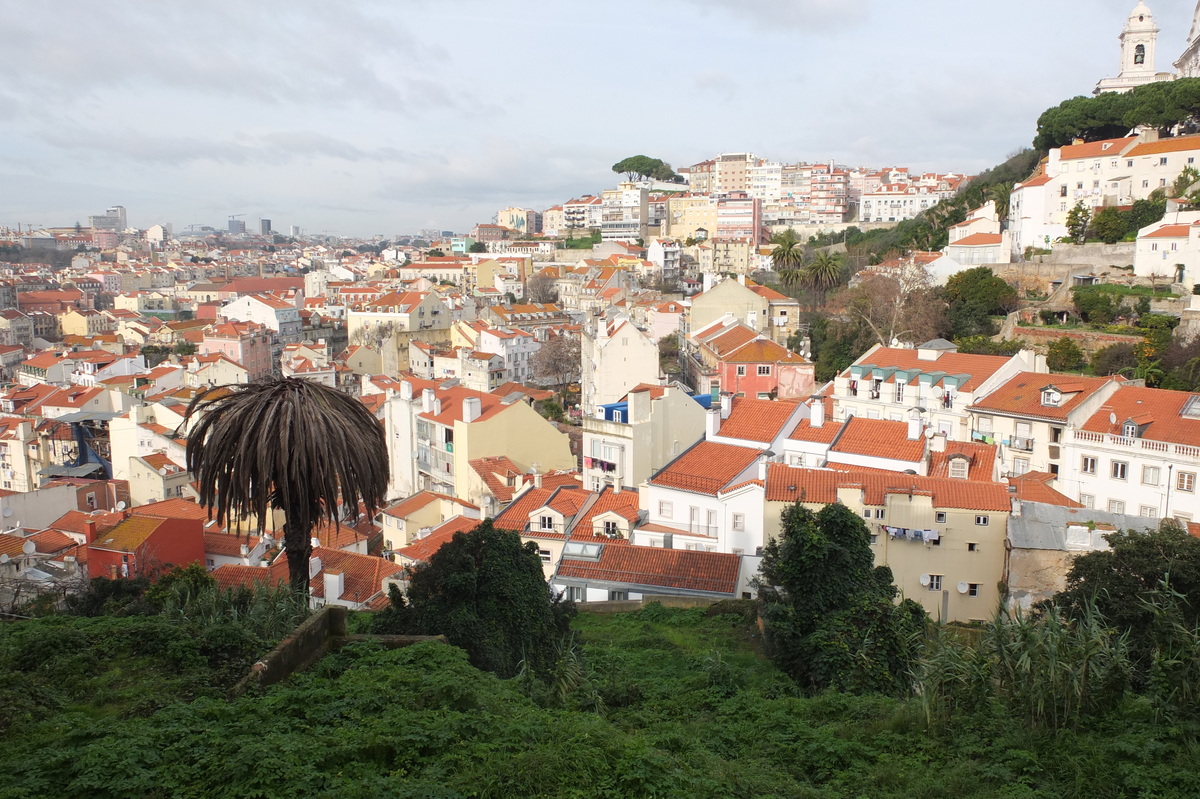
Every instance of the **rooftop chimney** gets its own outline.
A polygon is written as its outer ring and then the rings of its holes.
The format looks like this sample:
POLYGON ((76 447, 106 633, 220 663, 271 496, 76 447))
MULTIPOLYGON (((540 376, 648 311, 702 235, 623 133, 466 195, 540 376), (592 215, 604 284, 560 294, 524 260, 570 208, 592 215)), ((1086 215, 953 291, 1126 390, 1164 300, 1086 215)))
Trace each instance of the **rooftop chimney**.
POLYGON ((729 418, 732 408, 732 394, 728 393, 722 393, 720 399, 720 415, 722 420, 729 418))
POLYGON ((309 560, 309 579, 312 580, 322 571, 322 563, 320 557, 316 556, 312 556, 309 560))
POLYGON ((907 436, 908 440, 918 440, 921 436, 921 422, 919 418, 910 418, 908 421, 908 425, 907 436))
POLYGON ((422 413, 432 413, 434 405, 435 393, 432 388, 427 388, 423 390, 421 398, 422 402, 422 413))
POLYGON ((340 599, 345 589, 345 584, 344 573, 339 570, 332 570, 326 569, 323 574, 324 590, 324 597, 327 602, 336 599, 340 599))
POLYGON ((413 387, 411 382, 405 380, 400 383, 400 395, 402 399, 411 401, 413 398, 413 387))
POLYGON ((711 439, 719 434, 721 423, 721 417, 719 409, 714 408, 707 410, 706 419, 706 439, 711 439))
POLYGON ((469 423, 479 418, 481 414, 481 409, 482 405, 481 398, 475 397, 469 397, 463 400, 463 421, 469 423))
POLYGON ((810 425, 814 428, 822 428, 825 417, 825 403, 823 398, 819 397, 813 397, 810 402, 810 425))
POLYGON ((84 528, 85 542, 89 544, 95 541, 97 533, 97 523, 93 520, 89 519, 84 521, 84 528))
POLYGON ((930 438, 930 452, 944 452, 946 449, 947 435, 942 432, 937 432, 930 438))

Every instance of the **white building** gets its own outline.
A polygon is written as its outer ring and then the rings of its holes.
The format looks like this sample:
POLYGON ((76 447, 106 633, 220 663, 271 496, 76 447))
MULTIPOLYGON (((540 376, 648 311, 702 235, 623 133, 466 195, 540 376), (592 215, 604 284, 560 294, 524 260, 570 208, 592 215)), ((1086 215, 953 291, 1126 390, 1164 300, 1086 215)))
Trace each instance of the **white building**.
POLYGON ((1149 8, 1140 0, 1130 15, 1120 36, 1120 63, 1117 77, 1099 81, 1093 94, 1105 92, 1127 92, 1139 86, 1155 82, 1173 80, 1174 74, 1155 72, 1155 52, 1159 30, 1149 8))
POLYGON ((645 334, 636 328, 626 315, 619 313, 610 318, 602 317, 595 320, 595 325, 583 331, 581 344, 582 408, 584 416, 595 416, 600 406, 620 401, 630 390, 643 383, 657 383, 660 371, 658 346, 645 334))
POLYGON ((1166 213, 1162 220, 1139 230, 1136 246, 1134 263, 1135 273, 1141 277, 1154 277, 1189 286, 1200 282, 1200 211, 1175 211, 1166 213))

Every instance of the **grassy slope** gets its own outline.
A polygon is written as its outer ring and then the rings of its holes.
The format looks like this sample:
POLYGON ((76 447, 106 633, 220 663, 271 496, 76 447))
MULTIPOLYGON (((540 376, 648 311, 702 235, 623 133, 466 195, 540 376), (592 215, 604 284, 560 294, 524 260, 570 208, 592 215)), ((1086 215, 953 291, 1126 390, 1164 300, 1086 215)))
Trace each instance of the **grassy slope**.
MULTIPOLYGON (((1031 733, 1006 719, 968 719, 956 729, 933 735, 923 728, 916 703, 832 695, 812 699, 795 696, 790 682, 755 652, 755 630, 732 617, 705 618, 701 612, 650 609, 639 614, 579 618, 588 678, 561 707, 542 707, 512 682, 478 672, 453 648, 432 643, 393 653, 358 645, 323 661, 316 669, 264 694, 227 702, 177 676, 188 647, 161 628, 148 654, 117 647, 112 662, 93 650, 103 642, 62 633, 52 647, 38 644, 40 633, 14 643, 19 624, 0 629, 0 665, 35 694, 36 709, 17 721, 0 750, 0 797, 86 795, 97 797, 337 796, 342 797, 666 797, 934 797, 1185 796, 1200 793, 1192 756, 1171 739, 1171 731, 1154 734, 1135 706, 1105 729, 1059 737, 1031 733), (151 712, 134 700, 138 683, 160 696, 151 712), (83 687, 74 692, 61 682, 68 677, 83 687)), ((102 623, 110 620, 71 620, 59 626, 102 623)))

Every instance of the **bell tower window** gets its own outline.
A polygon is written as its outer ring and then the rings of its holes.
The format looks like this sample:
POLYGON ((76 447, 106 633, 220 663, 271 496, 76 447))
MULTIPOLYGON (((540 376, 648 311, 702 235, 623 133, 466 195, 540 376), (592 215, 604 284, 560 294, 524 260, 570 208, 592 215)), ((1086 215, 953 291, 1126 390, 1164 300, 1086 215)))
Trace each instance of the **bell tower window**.
POLYGON ((1140 44, 1136 46, 1134 53, 1134 63, 1137 65, 1142 65, 1145 63, 1146 51, 1145 45, 1140 44))

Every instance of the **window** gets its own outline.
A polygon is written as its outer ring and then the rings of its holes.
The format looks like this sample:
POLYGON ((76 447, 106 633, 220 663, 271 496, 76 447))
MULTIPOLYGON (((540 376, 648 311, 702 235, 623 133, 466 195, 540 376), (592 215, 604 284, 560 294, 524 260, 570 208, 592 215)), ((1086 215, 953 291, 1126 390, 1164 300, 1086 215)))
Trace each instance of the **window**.
POLYGON ((973 597, 978 597, 979 595, 980 584, 968 584, 968 596, 973 597))
POLYGON ((1087 494, 1081 494, 1078 501, 1086 508, 1091 509, 1095 507, 1095 499, 1093 495, 1087 494))
POLYGON ((929 574, 930 581, 928 588, 931 591, 940 591, 942 586, 942 575, 929 574))
POLYGON ((1128 464, 1125 462, 1117 461, 1113 461, 1111 465, 1111 470, 1110 472, 1112 479, 1121 480, 1126 480, 1128 473, 1128 464))
POLYGON ((551 560, 551 554, 550 550, 540 549, 539 548, 538 552, 540 560, 544 563, 549 563, 551 560))
POLYGON ((769 376, 771 373, 771 365, 758 365, 757 370, 757 374, 760 376, 769 376))
POLYGON ((667 501, 660 501, 658 507, 660 516, 668 519, 672 518, 673 506, 671 502, 667 501))
POLYGON ((993 432, 992 417, 988 416, 980 416, 977 421, 976 428, 979 433, 990 434, 993 432))
MULTIPOLYGON (((1168 163, 1168 158, 1164 156, 1159 158, 1159 165, 1162 166, 1166 166, 1168 163)), ((1139 47, 1141 47, 1140 44, 1139 47)))
POLYGON ((944 524, 947 520, 947 516, 946 512, 935 512, 935 522, 944 524))
POLYGON ((608 601, 623 601, 628 600, 629 596, 627 591, 610 590, 608 593, 608 601))
POLYGON ((986 515, 975 515, 975 526, 987 526, 989 523, 989 517, 986 515))
POLYGON ((603 531, 605 536, 612 538, 617 537, 620 533, 617 522, 613 520, 606 520, 603 524, 603 531))
POLYGON ((1056 391, 1050 390, 1043 390, 1042 393, 1041 403, 1043 406, 1054 407, 1058 406, 1059 402, 1060 396, 1056 391))
POLYGON ((1139 509, 1139 516, 1152 519, 1157 518, 1157 508, 1152 506, 1142 505, 1139 509))
POLYGON ((554 530, 554 517, 546 515, 547 516, 541 516, 539 520, 541 530, 554 530))
POLYGON ((1056 444, 1060 443, 1062 439, 1063 429, 1056 427, 1051 427, 1051 437, 1050 439, 1051 443, 1056 444))
POLYGON ((1125 510, 1125 503, 1120 500, 1109 500, 1108 505, 1108 512, 1116 514, 1124 514, 1125 510))
POLYGON ((1127 422, 1123 427, 1123 436, 1125 437, 1134 438, 1138 436, 1138 431, 1139 429, 1137 424, 1132 422, 1127 422))
POLYGON ((871 519, 873 516, 873 510, 868 508, 863 510, 862 514, 865 519, 871 519))
POLYGON ((732 516, 732 529, 735 531, 745 531, 745 516, 741 513, 734 513, 732 516))
POLYGON ((875 510, 875 517, 878 521, 884 519, 885 515, 885 510, 881 508, 875 510))
POLYGON ((1097 469, 1097 461, 1095 457, 1083 456, 1081 460, 1081 471, 1086 474, 1095 474, 1097 469))
POLYGON ((743 364, 736 367, 736 372, 738 377, 746 376, 746 368, 743 364))
POLYGON ((1159 485, 1160 474, 1159 467, 1148 466, 1144 466, 1142 472, 1142 484, 1155 486, 1159 485))
POLYGON ((1068 188, 1065 184, 1060 187, 1060 197, 1068 197, 1068 188))
POLYGON ((1176 489, 1182 492, 1195 493, 1196 474, 1191 472, 1180 472, 1177 476, 1177 480, 1176 489))
POLYGON ((1029 472, 1030 460, 1026 458, 1014 458, 1013 476, 1021 476, 1029 472))
POLYGON ((974 552, 979 551, 978 543, 974 542, 969 542, 967 546, 969 552, 974 552))
POLYGON ((568 595, 570 600, 576 602, 585 602, 586 594, 584 587, 572 586, 568 588, 568 595))

